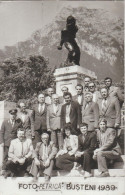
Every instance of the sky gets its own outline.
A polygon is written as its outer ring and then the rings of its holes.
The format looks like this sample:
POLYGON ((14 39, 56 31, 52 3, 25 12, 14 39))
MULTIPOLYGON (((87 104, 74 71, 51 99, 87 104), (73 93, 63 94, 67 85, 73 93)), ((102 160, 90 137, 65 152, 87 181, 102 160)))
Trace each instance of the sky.
POLYGON ((13 45, 20 41, 24 41, 30 37, 32 33, 39 29, 43 28, 44 26, 53 20, 63 7, 65 7, 69 6, 74 7, 83 6, 91 9, 95 8, 99 9, 99 8, 108 10, 110 12, 116 16, 117 16, 123 19, 124 17, 124 2, 122 1, 91 1, 61 1, 57 0, 59 1, 8 1, 0 2, 0 27, 1 25, 0 32, 0 49, 4 49, 4 46, 8 46, 13 45))

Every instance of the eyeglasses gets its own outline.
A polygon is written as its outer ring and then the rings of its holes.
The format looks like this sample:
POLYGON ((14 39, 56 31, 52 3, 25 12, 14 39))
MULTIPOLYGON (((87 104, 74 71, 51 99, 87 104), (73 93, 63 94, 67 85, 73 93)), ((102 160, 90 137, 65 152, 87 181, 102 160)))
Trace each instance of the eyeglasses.
POLYGON ((96 86, 94 86, 89 86, 89 88, 92 88, 96 86))

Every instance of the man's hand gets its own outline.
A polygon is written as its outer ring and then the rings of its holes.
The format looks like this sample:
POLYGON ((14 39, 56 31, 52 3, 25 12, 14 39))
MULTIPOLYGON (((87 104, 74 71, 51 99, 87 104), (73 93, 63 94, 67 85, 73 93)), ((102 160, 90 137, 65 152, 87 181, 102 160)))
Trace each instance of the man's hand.
POLYGON ((77 151, 77 154, 76 152, 75 157, 80 157, 84 154, 84 150, 83 152, 77 151))
POLYGON ((51 131, 50 127, 49 129, 47 129, 48 132, 52 132, 51 131))
POLYGON ((1 143, 0 146, 3 147, 4 147, 4 143, 1 143))
POLYGON ((44 166, 47 167, 50 165, 50 159, 49 158, 45 161, 44 166))
POLYGON ((15 163, 20 161, 19 160, 17 157, 16 157, 14 157, 12 161, 15 163))
POLYGON ((58 45, 60 46, 57 46, 57 48, 58 50, 62 50, 62 46, 58 45))
POLYGON ((40 162, 36 157, 35 159, 35 164, 38 166, 40 166, 40 162))
POLYGON ((67 151, 60 149, 62 150, 59 150, 58 154, 57 152, 56 158, 61 155, 65 154, 66 152, 67 151))
POLYGON ((25 158, 22 158, 18 159, 19 164, 23 165, 25 162, 25 158))

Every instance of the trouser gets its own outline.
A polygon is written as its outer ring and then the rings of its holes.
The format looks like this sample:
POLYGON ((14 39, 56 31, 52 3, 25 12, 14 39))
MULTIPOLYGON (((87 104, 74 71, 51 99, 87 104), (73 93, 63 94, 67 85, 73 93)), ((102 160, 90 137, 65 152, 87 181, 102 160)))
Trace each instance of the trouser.
POLYGON ((29 158, 27 159, 26 159, 23 165, 19 164, 19 162, 15 163, 12 161, 11 160, 7 161, 6 165, 6 169, 7 171, 11 171, 12 174, 13 172, 15 176, 20 175, 20 173, 25 172, 29 172, 30 171, 31 163, 32 165, 32 160, 33 159, 29 158))
POLYGON ((5 170, 6 170, 6 165, 8 158, 8 156, 9 146, 4 146, 4 152, 3 150, 4 153, 3 158, 3 162, 2 169, 5 170))
POLYGON ((51 176, 54 164, 54 161, 52 160, 50 161, 50 165, 47 167, 46 168, 43 164, 43 161, 40 160, 40 166, 38 166, 35 164, 35 160, 33 160, 32 165, 30 171, 31 174, 35 177, 37 177, 38 173, 40 173, 42 170, 42 173, 47 174, 45 175, 51 176))
POLYGON ((76 162, 80 163, 82 166, 84 171, 86 171, 90 173, 91 173, 91 167, 92 157, 92 153, 84 152, 84 154, 80 157, 76 157, 76 162))
POLYGON ((59 130, 52 130, 51 133, 51 142, 52 140, 56 147, 58 147, 59 149, 63 148, 63 135, 61 131, 59 130))
POLYGON ((115 151, 101 151, 97 153, 97 157, 98 169, 100 172, 104 172, 108 171, 107 164, 107 160, 110 159, 111 160, 119 158, 121 156, 115 151))
POLYGON ((73 155, 70 156, 69 154, 62 154, 64 155, 60 155, 56 160, 56 166, 62 170, 70 171, 74 166, 75 158, 75 156, 73 155))

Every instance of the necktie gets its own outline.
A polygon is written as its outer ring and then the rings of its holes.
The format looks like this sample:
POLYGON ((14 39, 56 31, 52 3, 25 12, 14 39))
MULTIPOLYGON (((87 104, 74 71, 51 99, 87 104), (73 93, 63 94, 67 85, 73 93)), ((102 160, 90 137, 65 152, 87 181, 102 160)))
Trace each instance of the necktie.
POLYGON ((103 99, 102 110, 103 113, 105 113, 106 109, 107 103, 106 99, 103 99))

